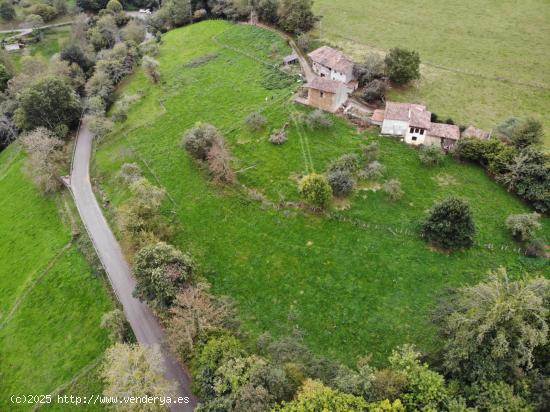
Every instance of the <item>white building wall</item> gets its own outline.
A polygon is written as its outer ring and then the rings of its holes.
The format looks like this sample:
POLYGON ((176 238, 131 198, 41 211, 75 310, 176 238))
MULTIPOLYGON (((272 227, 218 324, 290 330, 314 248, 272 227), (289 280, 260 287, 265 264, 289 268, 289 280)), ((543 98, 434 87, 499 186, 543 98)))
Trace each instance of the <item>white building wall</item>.
POLYGON ((391 120, 385 119, 382 124, 381 132, 382 134, 391 135, 401 136, 405 137, 408 130, 408 126, 409 126, 407 121, 391 120))
POLYGON ((315 62, 314 62, 312 67, 315 74, 320 75, 318 76, 324 77, 331 78, 331 70, 315 62))
POLYGON ((331 70, 331 79, 334 80, 344 83, 346 83, 349 81, 344 73, 341 73, 334 70, 331 70))
MULTIPOLYGON (((428 131, 424 130, 422 135, 420 132, 411 132, 409 127, 407 130, 405 137, 405 142, 412 145, 418 145, 425 144, 426 136, 427 136, 427 132, 428 131)), ((417 130, 419 129, 414 129, 417 130)))

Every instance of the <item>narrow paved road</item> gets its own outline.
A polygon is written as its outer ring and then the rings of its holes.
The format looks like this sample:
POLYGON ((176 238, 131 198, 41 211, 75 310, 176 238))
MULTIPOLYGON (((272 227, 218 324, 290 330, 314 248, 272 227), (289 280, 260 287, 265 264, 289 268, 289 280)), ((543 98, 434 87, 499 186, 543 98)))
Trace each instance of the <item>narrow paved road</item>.
POLYGON ((134 332, 139 343, 146 345, 160 345, 164 356, 166 369, 166 378, 178 383, 178 396, 189 397, 190 403, 171 407, 171 411, 193 411, 196 403, 191 390, 191 381, 186 371, 179 365, 174 356, 164 345, 164 334, 157 319, 147 306, 132 296, 135 284, 128 264, 104 216, 94 195, 90 181, 89 174, 93 137, 85 122, 82 122, 77 138, 70 180, 70 188, 73 194, 79 213, 90 236, 114 290, 123 307, 126 316, 134 332))

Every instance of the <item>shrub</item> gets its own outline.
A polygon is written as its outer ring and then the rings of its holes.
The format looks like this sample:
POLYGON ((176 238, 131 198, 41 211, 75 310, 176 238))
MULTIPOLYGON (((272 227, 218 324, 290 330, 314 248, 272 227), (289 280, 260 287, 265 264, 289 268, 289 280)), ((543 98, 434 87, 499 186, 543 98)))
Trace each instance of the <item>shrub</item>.
POLYGON ((133 273, 136 279, 136 287, 133 294, 141 300, 152 304, 156 308, 161 309, 170 307, 178 292, 190 279, 194 269, 194 264, 191 258, 172 246, 162 242, 144 247, 136 253, 133 269, 133 273))
POLYGON ((209 285, 204 283, 200 283, 195 286, 189 286, 177 295, 173 305, 170 311, 171 316, 168 326, 168 331, 169 343, 175 351, 183 360, 188 361, 192 355, 198 338, 203 334, 225 329, 235 329, 237 325, 235 318, 235 311, 232 303, 228 299, 222 298, 216 298, 209 293, 209 285))
POLYGON ((385 66, 384 58, 380 54, 376 53, 369 53, 366 57, 364 63, 361 64, 357 64, 354 68, 355 73, 358 79, 359 79, 360 85, 364 85, 373 81, 373 80, 382 78, 384 76, 385 66))
POLYGON ((422 164, 426 166, 434 166, 439 165, 443 162, 444 158, 444 153, 439 146, 422 146, 419 151, 419 159, 422 164))
POLYGON ((378 79, 374 79, 366 85, 363 91, 362 96, 365 101, 369 103, 384 102, 387 89, 387 84, 382 80, 378 79))
POLYGON ((365 169, 360 172, 360 177, 369 180, 375 180, 381 178, 383 175, 385 170, 385 166, 384 165, 377 161, 372 161, 367 165, 365 169))
POLYGON ((528 118, 521 121, 513 127, 511 135, 511 140, 515 147, 522 149, 531 145, 537 145, 541 143, 544 135, 542 123, 532 118, 528 118))
POLYGON ((6 21, 10 21, 14 19, 16 17, 16 13, 14 8, 10 2, 8 1, 4 1, 0 3, 0 17, 6 21))
POLYGON ((142 172, 140 167, 135 163, 126 163, 121 166, 120 170, 117 174, 117 179, 124 184, 130 185, 142 178, 142 172))
POLYGON ((367 163, 370 163, 378 159, 380 152, 380 147, 379 143, 377 141, 373 142, 368 145, 362 147, 363 151, 363 154, 367 163))
POLYGON ((100 139, 110 133, 114 126, 113 122, 109 119, 104 116, 100 115, 85 115, 85 121, 87 124, 90 131, 99 139, 100 139))
POLYGON ((525 250, 525 255, 529 257, 545 258, 547 256, 546 251, 546 245, 543 239, 533 239, 527 243, 525 250))
POLYGON ((258 131, 262 130, 265 126, 267 122, 267 119, 262 114, 258 112, 253 112, 255 113, 252 113, 247 117, 245 121, 247 125, 250 129, 254 131, 258 131))
POLYGON ((506 227, 512 232, 512 236, 516 239, 520 241, 527 241, 531 240, 535 237, 536 231, 541 228, 540 217, 539 213, 534 213, 511 215, 506 219, 506 227))
POLYGON ((307 125, 313 129, 326 129, 332 127, 333 123, 331 118, 325 113, 322 110, 318 109, 311 112, 307 115, 305 120, 307 125))
POLYGON ((423 224, 421 231, 422 237, 431 243, 444 249, 452 249, 466 247, 470 247, 473 243, 473 239, 475 232, 475 228, 471 212, 468 204, 461 200, 456 198, 449 198, 436 204, 431 210, 429 216, 423 224))
POLYGON ((43 193, 51 193, 61 189, 61 183, 59 176, 61 166, 63 142, 51 131, 45 128, 40 127, 25 135, 21 139, 22 144, 29 157, 28 160, 28 165, 33 181, 43 193))
MULTIPOLYGON (((118 343, 106 351, 104 362, 101 369, 101 376, 105 385, 103 395, 110 397, 142 397, 145 393, 149 396, 162 397, 174 396, 176 388, 173 383, 166 380, 164 376, 165 370, 163 358, 159 348, 139 345, 129 345, 118 343)), ((136 404, 120 405, 117 410, 130 412, 136 410, 136 404)), ((148 407, 154 406, 148 403, 148 407)), ((157 410, 151 408, 146 410, 157 410)))
POLYGON ((336 196, 346 196, 350 194, 353 190, 354 186, 354 181, 352 175, 347 171, 339 170, 332 172, 328 175, 327 180, 332 189, 333 194, 336 196))
POLYGON ((385 59, 386 71, 388 76, 391 81, 399 85, 404 85, 413 80, 420 78, 420 59, 419 54, 415 51, 399 48, 392 48, 385 59))
POLYGON ((212 174, 215 181, 230 184, 235 182, 236 177, 231 167, 231 157, 224 139, 218 136, 214 141, 207 155, 207 160, 209 169, 212 174))
POLYGON ((313 207, 322 209, 327 207, 332 197, 332 190, 325 177, 317 174, 311 174, 306 176, 300 181, 299 190, 304 199, 313 207))
POLYGON ((203 123, 197 123, 194 127, 185 133, 183 140, 183 144, 188 153, 194 158, 200 160, 207 160, 210 149, 216 140, 221 138, 221 135, 215 127, 211 125, 203 123))
POLYGON ((355 172, 359 168, 360 162, 359 156, 355 154, 345 154, 340 157, 336 160, 331 163, 328 169, 329 172, 341 171, 345 171, 351 173, 355 172))
POLYGON ((128 341, 132 339, 133 333, 131 328, 125 317, 123 311, 119 309, 115 309, 111 311, 106 313, 102 316, 101 323, 101 328, 106 329, 109 334, 110 340, 114 342, 123 342, 128 341))
POLYGON ((142 67, 144 72, 151 82, 155 84, 160 81, 160 65, 158 61, 151 57, 147 55, 143 57, 142 63, 142 67))
POLYGON ((288 140, 287 135, 286 129, 286 125, 281 129, 276 129, 271 135, 269 139, 269 141, 273 144, 277 145, 281 145, 285 143, 288 140))
POLYGON ((300 33, 296 39, 296 43, 299 48, 304 51, 309 51, 311 47, 313 40, 313 39, 310 33, 300 33))
POLYGON ((475 138, 466 138, 458 140, 454 154, 462 159, 479 163, 484 166, 487 166, 490 160, 501 152, 507 146, 498 140, 494 139, 482 140, 475 138))
POLYGON ((401 199, 404 194, 403 190, 402 190, 400 181, 397 179, 391 179, 387 181, 386 181, 383 186, 382 188, 390 200, 395 201, 397 201, 401 199))

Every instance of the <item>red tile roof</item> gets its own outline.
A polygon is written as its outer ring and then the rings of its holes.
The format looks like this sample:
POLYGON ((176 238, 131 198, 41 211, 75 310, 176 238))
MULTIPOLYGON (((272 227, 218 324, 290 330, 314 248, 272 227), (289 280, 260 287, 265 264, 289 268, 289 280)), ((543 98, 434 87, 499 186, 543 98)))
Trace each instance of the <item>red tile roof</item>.
POLYGON ((345 56, 344 54, 337 50, 327 46, 320 47, 307 55, 312 59, 311 60, 324 66, 343 73, 352 70, 354 65, 352 61, 345 56))
POLYGON ((429 129, 431 124, 431 112, 427 111, 424 106, 415 105, 411 104, 410 109, 409 115, 410 117, 409 126, 426 129, 429 129))
POLYGON ((460 140, 460 131, 458 126, 454 125, 445 124, 437 123, 431 123, 428 133, 431 136, 449 139, 456 140, 460 140))
POLYGON ((374 110, 371 120, 377 122, 382 122, 384 119, 384 110, 382 110, 376 109, 378 110, 374 110))
POLYGON ((386 104, 384 116, 386 120, 396 120, 409 122, 410 126, 427 129, 430 127, 431 113, 427 111, 425 106, 417 104, 388 102, 386 104))
POLYGON ((343 87, 343 84, 337 81, 326 78, 316 77, 308 83, 305 87, 318 90, 329 93, 337 93, 340 87, 343 87))

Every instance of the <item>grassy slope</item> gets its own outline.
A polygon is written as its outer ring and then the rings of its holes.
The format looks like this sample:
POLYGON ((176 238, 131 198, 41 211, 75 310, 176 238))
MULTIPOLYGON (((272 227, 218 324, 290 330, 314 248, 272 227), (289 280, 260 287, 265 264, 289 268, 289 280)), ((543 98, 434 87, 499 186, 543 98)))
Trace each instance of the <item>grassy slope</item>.
POLYGON ((14 145, 0 154, 0 237, 2 241, 0 275, 1 308, 0 325, 0 349, 2 385, 0 391, 0 410, 14 410, 14 405, 9 404, 9 394, 46 394, 68 381, 83 368, 102 354, 109 343, 105 332, 99 328, 101 316, 113 306, 103 284, 74 245, 62 250, 71 240, 70 229, 61 222, 55 201, 41 196, 24 173, 24 157, 16 152, 18 148, 14 145), (19 306, 9 317, 8 315, 18 300, 19 306))
POLYGON ((550 27, 546 23, 550 18, 550 8, 548 2, 537 0, 523 1, 519 10, 517 2, 510 0, 443 2, 431 0, 417 0, 413 2, 402 0, 387 2, 356 0, 338 3, 328 0, 316 0, 316 11, 323 16, 320 35, 323 39, 343 48, 358 59, 368 50, 385 50, 397 46, 418 50, 423 61, 432 64, 423 66, 421 82, 403 92, 393 92, 389 95, 396 100, 425 102, 436 113, 464 124, 472 123, 488 128, 510 116, 534 115, 545 122, 548 144, 550 144, 550 118, 546 115, 550 101, 550 60, 547 46, 550 42, 550 27), (507 79, 514 82, 541 85, 546 88, 528 86, 495 79, 507 79), (473 76, 450 71, 443 68, 478 74, 473 76))
MULTIPOLYGON (((221 43, 249 50, 264 59, 269 58, 271 48, 266 41, 282 44, 273 34, 251 27, 233 26, 225 22, 206 22, 168 33, 159 57, 164 83, 161 87, 153 88, 139 72, 124 87, 125 94, 143 93, 145 97, 130 111, 128 120, 97 149, 96 174, 102 178, 102 186, 114 205, 119 205, 128 195, 112 178, 124 162, 145 160, 154 174, 149 176, 167 189, 175 203, 167 202, 166 211, 180 227, 175 242, 195 255, 218 293, 228 294, 237 299, 246 328, 254 334, 267 330, 277 335, 288 333, 295 324, 305 331, 308 344, 318 352, 351 362, 355 356, 372 351, 379 362, 395 344, 414 341, 427 350, 438 345, 427 319, 435 294, 444 288, 477 281, 487 270, 503 265, 516 272, 546 270, 545 262, 529 260, 510 251, 515 247, 506 233, 503 222, 508 214, 528 209, 484 175, 480 169, 448 161, 441 169, 422 168, 413 150, 395 141, 381 138, 382 160, 388 168, 387 176, 399 178, 407 195, 399 204, 390 204, 380 192, 359 190, 350 209, 336 213, 346 223, 308 215, 295 210, 275 211, 249 199, 233 190, 223 190, 208 183, 204 173, 178 146, 183 132, 199 120, 211 122, 224 131, 231 145, 240 182, 261 191, 270 199, 297 200, 296 178, 308 170, 323 171, 329 162, 340 154, 359 150, 360 145, 378 137, 358 133, 338 118, 330 131, 313 133, 291 120, 301 109, 272 97, 273 91, 262 89, 260 82, 265 70, 253 60, 216 44, 213 35, 221 43), (478 244, 470 250, 448 256, 432 252, 415 234, 416 224, 433 202, 450 194, 460 195, 469 201, 474 211, 478 228, 478 244), (267 132, 251 133, 242 124, 247 114, 266 105, 272 103, 265 111, 271 129, 290 121, 289 142, 277 148, 266 141, 267 132), (187 63, 207 53, 218 53, 218 58, 198 68, 185 67, 187 63)), ((550 223, 544 220, 545 232, 550 234, 550 223)))

